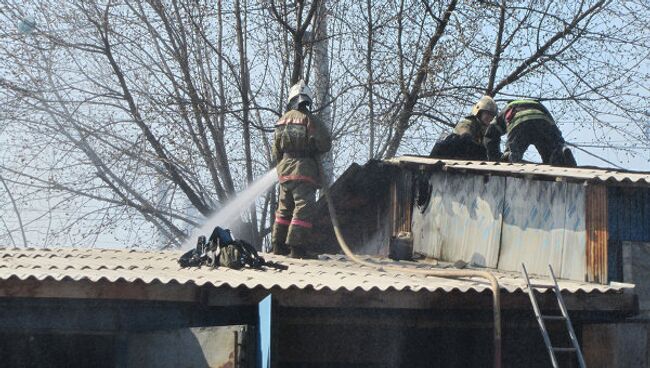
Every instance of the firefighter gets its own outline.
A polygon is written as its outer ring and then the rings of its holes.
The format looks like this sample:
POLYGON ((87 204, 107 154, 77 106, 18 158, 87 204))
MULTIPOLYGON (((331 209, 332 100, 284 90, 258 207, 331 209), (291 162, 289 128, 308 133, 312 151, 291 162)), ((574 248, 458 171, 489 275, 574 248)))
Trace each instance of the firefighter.
POLYGON ((543 163, 559 166, 576 167, 576 162, 571 151, 566 145, 561 133, 549 111, 539 101, 527 99, 510 101, 490 124, 485 133, 484 142, 489 160, 512 162, 522 162, 525 151, 531 144, 535 146, 541 157, 543 163), (501 156, 500 147, 500 137, 507 133, 506 147, 505 152, 501 156))
POLYGON ((310 111, 312 100, 308 86, 301 80, 289 89, 287 112, 276 122, 273 146, 273 154, 280 183, 279 202, 272 233, 273 252, 276 254, 289 255, 294 258, 306 258, 306 247, 309 241, 313 225, 312 220, 315 203, 315 194, 321 183, 318 156, 330 150, 331 146, 331 138, 326 128, 310 111))
POLYGON ((486 160, 487 156, 485 148, 483 145, 483 136, 490 122, 496 115, 498 111, 495 101, 489 96, 483 96, 473 107, 470 115, 463 118, 456 126, 453 132, 435 144, 430 154, 431 157, 474 160, 486 160))

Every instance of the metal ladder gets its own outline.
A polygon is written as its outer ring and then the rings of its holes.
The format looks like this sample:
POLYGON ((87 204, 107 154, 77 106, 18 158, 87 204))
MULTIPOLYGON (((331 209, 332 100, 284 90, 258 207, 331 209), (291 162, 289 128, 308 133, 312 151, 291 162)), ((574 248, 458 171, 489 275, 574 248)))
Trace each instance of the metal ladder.
POLYGON ((531 284, 524 262, 522 264, 522 272, 526 281, 527 289, 534 311, 539 326, 553 366, 555 368, 559 367, 555 353, 576 353, 578 362, 580 368, 586 368, 585 362, 572 325, 559 287, 551 265, 549 265, 550 276, 554 284, 531 284), (545 320, 565 321, 567 328, 573 347, 553 347, 545 324, 545 320), (562 315, 542 315, 539 308, 533 289, 552 289, 553 289, 562 315))

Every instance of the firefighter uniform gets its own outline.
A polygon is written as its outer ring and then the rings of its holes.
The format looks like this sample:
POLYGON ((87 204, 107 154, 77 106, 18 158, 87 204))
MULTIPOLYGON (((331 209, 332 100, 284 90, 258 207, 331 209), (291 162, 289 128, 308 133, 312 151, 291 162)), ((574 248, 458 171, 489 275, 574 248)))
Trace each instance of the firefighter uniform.
POLYGON ((435 144, 430 154, 430 157, 455 159, 478 160, 482 161, 487 160, 486 151, 482 143, 482 139, 485 131, 486 126, 480 122, 476 116, 470 115, 461 120, 456 126, 453 132, 440 140, 435 144))
POLYGON ((313 225, 312 221, 315 202, 315 193, 321 182, 319 166, 317 156, 331 149, 331 137, 324 125, 302 105, 297 109, 293 109, 284 114, 277 122, 274 135, 273 154, 277 164, 276 168, 280 184, 279 202, 272 233, 272 241, 274 253, 279 254, 304 254, 305 247, 309 242, 313 225))
POLYGON ((544 164, 575 167, 576 163, 570 150, 565 146, 565 142, 560 131, 548 110, 539 102, 535 100, 516 100, 510 102, 496 117, 485 132, 484 143, 487 150, 488 159, 498 161, 521 162, 525 152, 531 144, 535 146, 541 157, 544 164), (507 133, 506 148, 504 154, 500 154, 500 137, 507 133))
POLYGON ((478 145, 482 145, 482 139, 485 132, 487 126, 483 124, 479 121, 478 117, 473 115, 469 115, 462 119, 456 126, 453 133, 460 135, 469 135, 473 143, 478 145))
POLYGON ((483 144, 483 138, 488 124, 497 113, 498 111, 496 104, 490 96, 484 96, 473 106, 471 114, 463 118, 455 127, 454 131, 446 137, 435 143, 429 157, 475 160, 479 160, 483 161, 487 159, 487 155, 486 150, 483 144))

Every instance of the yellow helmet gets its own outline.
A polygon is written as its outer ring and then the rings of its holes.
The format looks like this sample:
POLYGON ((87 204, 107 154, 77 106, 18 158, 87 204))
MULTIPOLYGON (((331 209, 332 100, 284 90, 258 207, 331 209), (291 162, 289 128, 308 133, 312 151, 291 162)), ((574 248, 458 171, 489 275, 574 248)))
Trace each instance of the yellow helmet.
POLYGON ((497 115, 498 109, 496 104, 492 97, 486 95, 481 98, 472 108, 471 115, 478 116, 481 111, 487 111, 497 115))

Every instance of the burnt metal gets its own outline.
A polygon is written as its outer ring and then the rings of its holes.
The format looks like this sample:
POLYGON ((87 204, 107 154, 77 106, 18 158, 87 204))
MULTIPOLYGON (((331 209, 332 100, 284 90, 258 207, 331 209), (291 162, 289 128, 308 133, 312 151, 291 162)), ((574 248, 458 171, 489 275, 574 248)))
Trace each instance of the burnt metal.
POLYGON ((396 236, 402 232, 410 233, 411 231, 413 198, 413 181, 411 173, 407 171, 400 171, 393 179, 391 183, 391 199, 392 211, 391 209, 392 236, 396 236))
MULTIPOLYGON (((363 165, 353 164, 346 170, 328 190, 339 211, 338 215, 344 232, 355 252, 388 255, 388 243, 390 235, 390 229, 384 229, 389 226, 390 182, 399 169, 393 165, 388 165, 380 161, 371 161, 363 165)), ((314 219, 314 227, 318 230, 313 233, 312 251, 319 253, 340 253, 336 240, 326 202, 322 197, 317 201, 314 219)))
POLYGON ((413 260, 413 243, 412 234, 407 232, 401 232, 395 236, 391 237, 390 249, 389 258, 396 260, 413 260))

